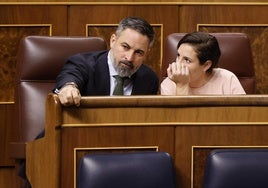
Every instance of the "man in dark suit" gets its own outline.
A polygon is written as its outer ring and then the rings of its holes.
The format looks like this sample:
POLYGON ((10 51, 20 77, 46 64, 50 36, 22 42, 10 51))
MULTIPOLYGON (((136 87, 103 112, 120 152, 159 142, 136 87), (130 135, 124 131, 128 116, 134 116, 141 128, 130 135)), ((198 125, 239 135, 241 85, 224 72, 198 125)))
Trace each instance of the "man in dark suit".
POLYGON ((110 50, 95 52, 78 54, 69 58, 57 78, 56 83, 56 88, 53 92, 57 93, 62 104, 66 106, 74 105, 79 106, 81 97, 82 96, 116 95, 113 92, 118 82, 117 77, 123 78, 123 91, 122 95, 150 95, 158 93, 159 81, 157 75, 147 66, 143 63, 154 41, 154 31, 151 25, 144 19, 135 17, 127 17, 120 22, 115 33, 111 35, 110 42, 110 50))
MULTIPOLYGON (((159 83, 157 75, 147 66, 143 63, 153 43, 155 34, 151 25, 145 19, 134 17, 126 17, 119 24, 115 34, 112 34, 110 41, 110 50, 78 54, 70 57, 68 59, 62 70, 56 80, 56 86, 54 91, 59 97, 61 103, 65 106, 75 105, 79 107, 81 96, 119 95, 114 93, 118 81, 116 77, 122 78, 123 84, 121 94, 124 95, 152 95, 158 93, 159 83)), ((25 160, 19 173, 19 174, 26 182, 26 187, 30 188, 31 186, 26 176, 25 169, 25 160)), ((44 137, 45 133, 45 129, 35 138, 38 139, 44 137)))

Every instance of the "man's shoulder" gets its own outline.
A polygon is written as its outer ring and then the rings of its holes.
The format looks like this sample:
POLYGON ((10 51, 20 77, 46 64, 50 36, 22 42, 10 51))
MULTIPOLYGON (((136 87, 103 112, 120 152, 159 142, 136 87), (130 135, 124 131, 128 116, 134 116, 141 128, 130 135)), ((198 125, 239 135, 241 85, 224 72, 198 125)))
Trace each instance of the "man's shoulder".
POLYGON ((81 58, 85 59, 93 57, 93 58, 97 58, 103 56, 105 56, 106 55, 107 57, 108 51, 106 50, 102 51, 99 51, 85 52, 78 53, 69 57, 71 59, 77 58, 81 58))
POLYGON ((142 64, 136 73, 136 76, 142 79, 158 80, 158 77, 156 73, 152 68, 145 64, 142 64))
POLYGON ((153 69, 149 66, 145 64, 142 64, 139 69, 139 71, 145 72, 146 73, 155 74, 156 76, 156 74, 153 69))

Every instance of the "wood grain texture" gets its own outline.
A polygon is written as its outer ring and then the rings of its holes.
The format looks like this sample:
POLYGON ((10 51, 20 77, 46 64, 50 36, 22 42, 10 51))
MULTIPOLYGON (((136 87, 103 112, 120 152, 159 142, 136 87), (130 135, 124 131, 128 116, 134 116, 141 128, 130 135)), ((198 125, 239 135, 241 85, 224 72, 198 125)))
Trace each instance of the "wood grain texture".
POLYGON ((51 35, 51 30, 53 35, 67 35, 67 6, 37 6, 31 5, 15 6, 17 5, 11 6, 0 6, 0 71, 0 89, 0 102, 14 102, 14 91, 16 76, 16 56, 18 52, 18 46, 21 39, 22 38, 29 35, 44 35, 48 36, 51 35))
POLYGON ((118 6, 111 5, 107 6, 95 6, 74 6, 70 8, 70 19, 69 30, 70 35, 84 35, 99 36, 105 38, 105 39, 109 48, 110 36, 115 31, 116 27, 121 19, 128 16, 135 16, 142 17, 149 21, 153 26, 156 33, 155 41, 147 59, 146 58, 145 64, 149 65, 156 73, 160 78, 161 68, 162 50, 163 42, 166 36, 172 31, 178 31, 178 23, 171 20, 177 17, 178 13, 178 8, 175 6, 159 6, 155 5, 135 6, 131 5, 125 6, 120 5, 118 6), (98 14, 102 12, 105 14, 98 14))
POLYGON ((204 25, 206 24, 198 26, 200 31, 209 32, 237 32, 246 33, 249 38, 250 43, 252 51, 253 59, 254 63, 254 67, 256 74, 256 93, 259 94, 264 93, 268 93, 268 65, 266 61, 268 58, 268 24, 264 25, 250 24, 246 25, 246 24, 235 25, 235 24, 231 25, 225 24, 227 25, 216 25, 210 24, 212 25, 204 25))
MULTIPOLYGON (((163 29, 161 25, 153 25, 153 26, 155 33, 155 38, 153 47, 150 49, 149 54, 144 63, 154 70, 156 74, 157 74, 159 78, 161 74, 161 65, 162 67, 161 55, 162 37, 163 39, 162 32, 161 32, 163 29)), ((98 36, 104 38, 108 46, 109 46, 110 40, 111 35, 114 33, 117 27, 117 24, 111 25, 111 26, 107 24, 108 25, 102 24, 104 25, 92 25, 88 24, 87 26, 88 36, 98 36)))
MULTIPOLYGON (((114 0, 108 2, 103 0, 99 1, 95 0, 90 1, 84 0, 80 2, 59 0, 51 1, 32 0, 26 2, 9 0, 7 1, 0 0, 0 37, 0 79, 1 83, 0 98, 0 102, 12 102, 14 85, 16 64, 15 59, 18 44, 20 39, 23 35, 40 34, 44 32, 27 26, 31 24, 52 24, 52 36, 83 36, 87 35, 86 31, 88 26, 96 24, 117 24, 123 17, 132 15, 144 17, 153 24, 161 24, 163 29, 160 39, 158 35, 157 41, 162 42, 154 44, 156 50, 151 54, 152 58, 150 62, 158 71, 159 67, 159 56, 161 59, 161 54, 157 54, 162 47, 168 34, 178 32, 189 32, 197 30, 197 24, 240 24, 244 25, 251 24, 261 24, 253 28, 249 26, 237 29, 236 27, 226 27, 220 28, 220 32, 228 32, 232 30, 239 31, 243 31, 249 34, 252 46, 252 51, 255 59, 255 71, 257 79, 257 86, 258 94, 267 94, 267 48, 267 27, 260 26, 264 24, 268 24, 267 15, 268 5, 266 0, 261 0, 257 2, 252 0, 243 0, 244 3, 239 5, 242 1, 232 1, 233 3, 228 4, 231 0, 224 1, 218 0, 206 1, 202 0, 198 2, 187 0, 178 2, 174 0, 168 1, 152 1, 150 0, 145 2, 140 0, 123 1, 119 2, 114 0), (10 26, 16 24, 25 26, 19 29, 14 29, 10 26), (35 5, 30 3, 36 1, 35 5)), ((1 125, 4 132, 9 129, 6 126, 9 126, 3 122, 9 122, 14 113, 9 110, 0 110, 0 116, 3 120, 1 125)), ((5 134, 3 143, 6 152, 8 149, 8 143, 10 139, 5 134)), ((107 31, 102 27, 97 27, 96 34, 103 33, 108 36, 107 31)), ((255 116, 255 112, 247 111, 247 116, 255 116)), ((10 161, 5 154, 1 160, 6 161, 10 161)), ((210 31, 215 27, 206 27, 210 31)), ((160 32, 158 26, 156 32, 160 32)), ((199 113, 199 116, 207 114, 199 113)))
MULTIPOLYGON (((176 129, 176 156, 176 163, 179 168, 180 176, 177 178, 183 180, 181 186, 186 187, 202 188, 203 177, 204 173, 205 159, 207 153, 199 153, 203 151, 195 151, 201 155, 195 155, 193 161, 191 161, 191 148, 194 146, 202 146, 206 147, 213 146, 222 146, 231 147, 235 146, 239 147, 252 146, 268 146, 268 139, 265 135, 268 130, 267 124, 265 125, 260 125, 253 123, 248 125, 244 125, 242 123, 235 125, 222 125, 212 124, 200 126, 178 126, 176 129), (191 165, 194 165, 193 171, 194 175, 193 178, 193 182, 191 182, 191 165)), ((239 115, 238 111, 235 115, 239 115)), ((215 115, 214 113, 209 115, 215 115)))
MULTIPOLYGON (((16 68, 15 58, 19 41, 25 35, 30 35, 35 34, 40 35, 45 34, 41 31, 33 32, 33 28, 26 27, 27 24, 52 24, 52 36, 62 35, 79 36, 91 35, 104 36, 108 41, 111 30, 111 27, 105 27, 104 25, 117 25, 122 18, 128 16, 138 16, 143 17, 153 24, 155 24, 155 28, 157 33, 155 43, 149 57, 146 62, 150 66, 154 69, 156 73, 160 72, 162 55, 166 36, 171 33, 178 32, 189 32, 197 30, 197 24, 268 24, 267 19, 267 9, 268 5, 226 5, 193 4, 168 4, 163 5, 151 4, 145 2, 145 4, 126 4, 122 5, 118 4, 99 5, 97 4, 79 5, 79 3, 75 5, 52 5, 32 5, 28 4, 18 5, 0 5, 0 25, 26 24, 22 30, 6 29, 9 27, 2 27, 0 34, 1 38, 0 71, 1 84, 0 101, 5 102, 13 101, 13 94, 15 74, 15 66, 16 68), (93 24, 99 25, 103 24, 102 28, 93 24)), ((237 31, 242 32, 247 32, 252 40, 252 49, 255 60, 255 65, 257 81, 257 94, 263 94, 267 93, 266 59, 267 29, 261 26, 257 26, 253 31, 250 26, 243 29, 234 29, 234 27, 221 28, 221 32, 237 31)))
POLYGON ((27 146, 28 155, 26 159, 30 161, 27 171, 31 180, 34 184, 39 186, 55 188, 59 185, 57 181, 61 179, 60 187, 68 188, 73 187, 76 174, 74 167, 76 162, 75 155, 75 148, 126 147, 158 146, 159 151, 165 151, 171 154, 174 160, 176 172, 178 187, 183 188, 188 188, 192 186, 199 188, 203 177, 204 158, 205 154, 199 153, 203 158, 201 160, 196 158, 192 161, 192 146, 265 146, 268 141, 266 134, 268 130, 268 121, 267 117, 268 109, 268 95, 234 96, 204 96, 172 97, 150 96, 116 97, 83 97, 81 107, 72 107, 62 108, 56 95, 49 95, 47 102, 47 120, 46 129, 47 133, 44 139, 31 142, 27 146), (191 171, 193 164, 195 164, 194 181, 192 181, 191 171), (44 172, 43 165, 47 165, 50 173, 44 172), (42 155, 46 150, 46 156, 42 155), (51 181, 47 183, 49 176, 51 181), (60 178, 53 178, 58 175, 60 178))
POLYGON ((0 91, 0 101, 7 102, 14 102, 14 89, 16 82, 16 65, 17 59, 16 61, 20 39, 28 35, 45 35, 50 36, 50 29, 51 29, 49 25, 40 26, 36 25, 8 25, 0 26, 0 36, 1 44, 0 49, 1 47, 0 56, 0 81, 1 79, 0 86, 1 90, 0 91))
POLYGON ((13 166, 15 161, 10 158, 9 153, 10 152, 9 143, 11 140, 17 136, 17 134, 13 128, 14 126, 14 117, 13 115, 15 110, 14 108, 14 104, 0 104, 0 149, 1 147, 0 154, 0 167, 9 166, 13 166))
POLYGON ((0 183, 1 187, 16 188, 20 187, 19 186, 19 184, 22 180, 23 179, 18 179, 17 176, 17 170, 13 167, 0 167, 0 183))
MULTIPOLYGON (((111 1, 103 0, 81 0, 77 1, 73 0, 52 0, 54 1, 48 0, 31 0, 27 1, 17 0, 0 0, 0 2, 7 3, 14 3, 23 2, 27 4, 30 3, 61 3, 70 4, 75 3, 73 4, 80 3, 105 3, 111 3, 118 4, 127 3, 125 4, 134 3, 161 3, 168 4, 173 3, 177 4, 184 3, 192 3, 190 4, 197 3, 254 3, 257 1, 253 0, 197 0, 179 0, 181 1, 173 0, 145 0, 147 1, 141 0, 121 0, 120 2, 117 0, 109 0, 111 1)), ((267 2, 266 0, 260 0, 258 2, 268 3, 267 2)))

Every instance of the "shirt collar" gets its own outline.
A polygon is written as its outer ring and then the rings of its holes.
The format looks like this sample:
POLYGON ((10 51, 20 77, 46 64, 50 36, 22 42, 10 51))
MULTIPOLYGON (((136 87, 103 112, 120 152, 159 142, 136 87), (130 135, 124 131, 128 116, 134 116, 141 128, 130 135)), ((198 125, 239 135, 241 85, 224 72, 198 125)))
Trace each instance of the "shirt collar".
POLYGON ((109 72, 111 76, 118 75, 118 74, 115 69, 113 65, 113 63, 111 57, 111 51, 109 51, 108 56, 108 62, 109 72))

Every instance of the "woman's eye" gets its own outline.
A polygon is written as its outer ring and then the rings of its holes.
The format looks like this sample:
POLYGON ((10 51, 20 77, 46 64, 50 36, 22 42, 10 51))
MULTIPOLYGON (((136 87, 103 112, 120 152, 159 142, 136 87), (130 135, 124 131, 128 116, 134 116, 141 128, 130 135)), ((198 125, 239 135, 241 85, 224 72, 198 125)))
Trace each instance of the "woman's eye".
POLYGON ((189 58, 185 58, 185 62, 187 63, 191 63, 191 60, 189 58))

